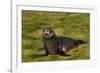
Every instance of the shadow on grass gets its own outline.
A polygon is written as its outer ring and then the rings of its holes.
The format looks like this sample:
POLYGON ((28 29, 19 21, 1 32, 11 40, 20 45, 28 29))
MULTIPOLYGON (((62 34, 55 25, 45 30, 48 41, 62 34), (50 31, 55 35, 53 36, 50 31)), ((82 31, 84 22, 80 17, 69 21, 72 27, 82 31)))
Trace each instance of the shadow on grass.
POLYGON ((45 57, 49 57, 45 54, 34 54, 30 56, 36 58, 45 57))
MULTIPOLYGON (((49 57, 45 54, 34 54, 30 56, 36 58, 45 57, 49 57)), ((71 56, 73 55, 66 54, 62 54, 57 56, 64 56, 62 57, 66 56, 64 57, 71 56)))

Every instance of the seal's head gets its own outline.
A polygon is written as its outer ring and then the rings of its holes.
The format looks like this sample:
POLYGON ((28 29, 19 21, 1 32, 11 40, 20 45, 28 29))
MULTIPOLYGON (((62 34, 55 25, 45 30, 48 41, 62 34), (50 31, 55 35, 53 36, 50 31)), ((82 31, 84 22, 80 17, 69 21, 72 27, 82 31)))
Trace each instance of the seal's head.
POLYGON ((50 38, 56 35, 55 34, 55 33, 53 29, 49 27, 45 27, 45 29, 44 27, 42 33, 44 38, 50 38))

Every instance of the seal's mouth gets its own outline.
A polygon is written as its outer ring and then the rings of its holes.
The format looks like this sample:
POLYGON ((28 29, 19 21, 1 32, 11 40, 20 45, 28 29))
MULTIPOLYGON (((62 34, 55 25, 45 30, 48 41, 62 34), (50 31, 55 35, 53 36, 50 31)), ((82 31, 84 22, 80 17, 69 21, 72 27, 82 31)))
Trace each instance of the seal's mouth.
POLYGON ((44 34, 47 36, 49 36, 49 34, 47 33, 44 34))

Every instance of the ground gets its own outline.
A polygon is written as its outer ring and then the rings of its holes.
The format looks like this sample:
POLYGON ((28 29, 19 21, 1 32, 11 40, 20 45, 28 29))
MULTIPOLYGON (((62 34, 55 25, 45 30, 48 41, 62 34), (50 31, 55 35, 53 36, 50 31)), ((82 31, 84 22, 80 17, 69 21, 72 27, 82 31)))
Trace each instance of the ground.
POLYGON ((22 10, 22 62, 31 62, 48 61, 56 61, 67 60, 65 61, 70 60, 82 60, 86 59, 86 60, 90 58, 90 51, 89 44, 90 38, 89 40, 90 34, 89 34, 90 32, 90 25, 89 27, 90 21, 89 22, 90 18, 90 14, 88 13, 79 13, 63 12, 50 12, 36 11, 22 10), (65 36, 75 39, 81 39, 86 41, 86 44, 84 44, 74 48, 67 52, 66 53, 73 55, 71 56, 67 56, 67 57, 56 55, 50 55, 47 57, 48 56, 44 56, 42 57, 38 55, 46 53, 45 52, 43 45, 42 38, 42 31, 43 27, 44 27, 47 26, 52 27, 55 31, 58 37, 59 36, 65 36))

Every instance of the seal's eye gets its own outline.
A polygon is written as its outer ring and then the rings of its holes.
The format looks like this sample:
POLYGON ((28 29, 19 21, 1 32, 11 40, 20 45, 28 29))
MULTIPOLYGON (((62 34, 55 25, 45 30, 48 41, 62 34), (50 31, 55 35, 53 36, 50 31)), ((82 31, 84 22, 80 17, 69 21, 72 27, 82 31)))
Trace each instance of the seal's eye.
POLYGON ((48 31, 51 33, 52 33, 52 30, 48 31))

